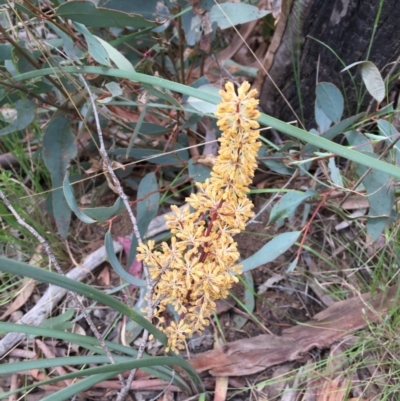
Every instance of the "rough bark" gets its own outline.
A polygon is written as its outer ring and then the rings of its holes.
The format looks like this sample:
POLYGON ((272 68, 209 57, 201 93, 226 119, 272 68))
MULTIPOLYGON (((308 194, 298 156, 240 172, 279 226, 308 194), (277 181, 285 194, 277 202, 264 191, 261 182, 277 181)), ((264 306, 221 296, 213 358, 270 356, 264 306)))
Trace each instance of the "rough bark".
MULTIPOLYGON (((307 128, 314 126, 315 82, 332 82, 348 97, 346 115, 356 114, 357 108, 357 98, 349 74, 339 72, 346 66, 358 61, 371 60, 386 75, 390 68, 388 64, 397 60, 400 55, 400 31, 397 27, 400 16, 400 0, 337 0, 333 1, 319 0, 284 0, 281 8, 288 13, 288 18, 278 22, 276 31, 278 38, 274 48, 270 50, 265 59, 265 66, 269 75, 265 76, 261 91, 260 102, 262 109, 268 114, 285 121, 293 120, 295 115, 272 82, 272 78, 298 116, 304 121, 307 128), (377 15, 379 15, 374 38, 368 58, 369 48, 377 15), (333 54, 332 50, 340 57, 343 63, 333 54), (379 16, 380 3, 382 8, 379 16), (325 44, 318 43, 315 39, 325 44)), ((351 71, 356 77, 357 86, 360 87, 360 75, 355 66, 351 71)), ((371 98, 368 94, 363 101, 363 108, 370 102, 371 98)))

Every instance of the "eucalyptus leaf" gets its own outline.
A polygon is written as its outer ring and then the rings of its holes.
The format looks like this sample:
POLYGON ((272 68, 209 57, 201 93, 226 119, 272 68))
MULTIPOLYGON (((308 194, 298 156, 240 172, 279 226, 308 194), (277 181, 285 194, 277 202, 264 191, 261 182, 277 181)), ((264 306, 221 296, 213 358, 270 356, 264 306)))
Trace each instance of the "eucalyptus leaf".
POLYGON ((260 10, 255 6, 249 4, 241 3, 221 3, 213 6, 210 11, 209 16, 211 24, 215 22, 220 29, 226 29, 236 25, 246 23, 262 18, 271 13, 271 10, 260 10))
POLYGON ((93 219, 86 215, 78 206, 77 201, 76 203, 74 192, 69 180, 69 174, 67 173, 64 178, 62 187, 65 198, 69 207, 81 221, 87 224, 91 224, 96 222, 97 221, 93 219))
POLYGON ((271 211, 268 225, 271 224, 281 219, 290 218, 295 212, 298 206, 305 200, 316 195, 318 193, 314 190, 310 189, 305 192, 297 191, 292 191, 285 194, 279 201, 275 203, 271 211))
POLYGON ((110 45, 110 44, 99 37, 95 36, 93 36, 102 46, 108 54, 109 57, 119 69, 126 71, 135 72, 135 70, 133 66, 129 60, 121 53, 116 49, 110 45))
POLYGON ((330 169, 330 176, 333 183, 337 186, 343 188, 343 183, 342 176, 341 176, 339 168, 336 165, 334 156, 329 159, 328 165, 330 169))
MULTIPOLYGON (((389 221, 394 204, 395 196, 395 190, 391 178, 388 174, 383 173, 376 170, 372 169, 364 179, 363 184, 366 190, 368 199, 370 205, 368 214, 367 227, 367 231, 371 241, 374 242, 380 235, 389 221)), ((357 165, 355 170, 360 177, 367 171, 367 166, 357 165)), ((371 157, 377 158, 376 154, 370 154, 371 157)))
POLYGON ((120 196, 116 201, 113 206, 109 207, 86 208, 83 208, 82 211, 85 215, 90 217, 91 219, 95 220, 99 223, 103 223, 126 210, 125 206, 120 196))
POLYGON ((277 235, 254 254, 248 258, 241 262, 243 272, 249 271, 262 265, 263 264, 268 263, 274 260, 279 256, 285 252, 296 242, 300 235, 302 231, 295 231, 293 232, 288 232, 277 235))
POLYGON ((247 271, 243 273, 243 277, 246 283, 244 291, 244 305, 246 309, 246 315, 235 314, 233 318, 234 326, 234 330, 241 330, 248 320, 247 314, 254 312, 255 305, 254 286, 254 282, 251 271, 247 271))
POLYGON ((315 120, 317 124, 318 128, 318 131, 320 134, 328 130, 332 124, 332 121, 328 118, 319 105, 318 102, 315 102, 315 120))
POLYGON ((137 14, 128 14, 123 12, 101 7, 96 7, 92 1, 70 1, 62 4, 56 9, 56 16, 69 19, 78 23, 84 24, 85 26, 102 28, 109 27, 119 27, 124 28, 127 26, 131 26, 137 28, 157 27, 156 23, 148 20, 137 14))
MULTIPOLYGON (((210 113, 214 113, 216 110, 216 106, 215 104, 211 104, 208 102, 197 98, 192 96, 189 96, 188 100, 187 98, 187 103, 194 108, 199 111, 205 114, 210 113)), ((198 89, 201 91, 220 97, 219 92, 221 89, 211 84, 207 84, 200 86, 198 89)))
MULTIPOLYGON (((84 35, 88 46, 88 51, 92 58, 100 64, 111 68, 110 58, 107 51, 94 35, 92 35, 88 29, 83 25, 75 21, 74 25, 77 31, 84 35)), ((70 2, 65 4, 71 4, 70 2)))
POLYGON ((316 102, 319 107, 322 111, 331 121, 335 123, 339 122, 343 114, 344 108, 344 99, 339 89, 334 85, 330 83, 326 82, 321 82, 316 87, 316 102))
POLYGON ((47 168, 50 173, 53 187, 52 202, 53 211, 57 226, 58 232, 63 238, 67 237, 71 219, 71 211, 62 190, 63 180, 70 162, 77 154, 77 148, 75 142, 75 138, 71 128, 70 120, 62 116, 58 116, 51 121, 45 132, 43 140, 43 150, 42 155, 47 168))
POLYGON ((15 104, 15 106, 17 113, 15 120, 11 122, 11 124, 4 128, 0 130, 0 136, 10 134, 22 130, 26 128, 31 124, 35 117, 36 106, 34 102, 29 100, 18 100, 15 104))
POLYGON ((377 67, 370 61, 359 61, 349 65, 340 72, 346 71, 351 68, 360 64, 361 68, 361 73, 363 81, 368 91, 373 98, 380 104, 385 97, 386 90, 384 81, 377 67))
POLYGON ((111 265, 117 274, 124 280, 128 283, 135 286, 140 287, 145 286, 146 284, 145 280, 138 279, 127 272, 122 266, 116 256, 112 238, 110 231, 107 231, 105 238, 105 247, 108 259, 111 265))
POLYGON ((193 158, 189 160, 188 165, 189 175, 195 182, 199 182, 201 183, 205 182, 206 179, 210 177, 211 171, 212 170, 210 167, 197 163, 193 158))
POLYGON ((383 79, 378 69, 373 63, 369 61, 365 61, 361 66, 361 72, 362 78, 367 89, 371 96, 379 103, 380 103, 384 100, 386 92, 385 84, 383 79))
POLYGON ((137 204, 137 215, 138 225, 139 231, 142 237, 144 236, 150 223, 157 215, 160 199, 159 187, 157 181, 156 175, 153 173, 148 173, 142 180, 140 183, 138 192, 137 196, 140 200, 137 204))
POLYGON ((389 144, 393 144, 391 143, 396 142, 394 145, 394 149, 396 154, 396 158, 397 164, 400 164, 400 143, 398 140, 400 135, 397 129, 389 122, 387 120, 379 119, 377 123, 380 132, 386 139, 387 137, 387 143, 389 144))

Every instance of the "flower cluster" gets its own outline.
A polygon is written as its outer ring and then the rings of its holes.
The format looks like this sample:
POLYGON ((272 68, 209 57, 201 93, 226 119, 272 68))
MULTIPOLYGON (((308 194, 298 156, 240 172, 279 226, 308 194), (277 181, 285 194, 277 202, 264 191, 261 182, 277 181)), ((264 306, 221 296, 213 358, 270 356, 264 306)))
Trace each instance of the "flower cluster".
POLYGON ((256 120, 260 114, 257 109, 258 101, 254 98, 256 91, 250 90, 250 85, 246 82, 241 85, 237 93, 232 83, 228 82, 221 93, 222 101, 217 108, 218 125, 222 131, 219 154, 211 173, 211 177, 203 183, 197 183, 198 192, 186 198, 188 205, 181 209, 175 206, 171 207, 173 214, 167 216, 167 224, 173 235, 170 245, 164 242, 158 249, 153 241, 139 245, 137 258, 145 262, 149 268, 154 287, 151 303, 154 309, 154 316, 158 321, 158 325, 168 337, 168 348, 176 352, 184 347, 185 338, 196 332, 201 332, 209 323, 209 319, 216 306, 215 301, 226 297, 233 283, 237 281, 236 274, 241 273, 241 266, 237 264, 239 255, 233 235, 244 229, 246 221, 253 216, 252 203, 247 196, 257 164, 256 159, 259 147, 259 125, 256 120), (170 304, 179 316, 178 322, 165 323, 165 309, 170 304))

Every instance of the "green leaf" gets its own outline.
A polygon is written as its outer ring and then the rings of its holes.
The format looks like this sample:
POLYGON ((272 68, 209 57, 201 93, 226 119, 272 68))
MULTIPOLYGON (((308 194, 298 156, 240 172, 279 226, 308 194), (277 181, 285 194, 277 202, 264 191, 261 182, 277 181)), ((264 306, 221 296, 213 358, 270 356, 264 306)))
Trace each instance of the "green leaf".
MULTIPOLYGON (((164 133, 170 132, 170 128, 165 128, 160 126, 156 124, 143 122, 140 127, 139 132, 140 133, 146 135, 154 135, 156 136, 166 134, 164 133)), ((137 126, 137 123, 130 123, 129 126, 133 128, 135 130, 137 126)))
POLYGON ((368 91, 373 98, 379 103, 381 103, 385 97, 386 90, 384 81, 378 69, 372 62, 368 61, 360 61, 351 64, 341 71, 342 72, 346 71, 354 66, 361 65, 361 73, 363 81, 368 91))
MULTIPOLYGON (((134 82, 139 82, 163 88, 181 93, 187 96, 191 96, 213 104, 218 104, 220 101, 220 97, 200 91, 196 88, 150 75, 138 73, 132 73, 120 70, 110 68, 86 66, 75 67, 76 66, 62 67, 45 68, 18 75, 13 76, 13 83, 49 75, 54 75, 67 73, 72 74, 79 74, 88 73, 128 79, 134 82)), ((262 113, 258 121, 261 125, 270 126, 282 133, 310 144, 316 147, 345 158, 354 162, 368 166, 373 164, 374 168, 378 170, 400 179, 400 168, 384 161, 380 160, 376 160, 360 152, 321 137, 262 113)))
POLYGON ((63 41, 63 49, 69 59, 73 60, 79 64, 83 64, 80 62, 80 58, 83 57, 83 52, 76 46, 71 38, 67 34, 52 23, 47 21, 46 23, 63 41))
POLYGON ((317 102, 315 102, 315 120, 317 124, 319 133, 322 133, 328 130, 332 123, 332 122, 325 114, 322 110, 317 102))
POLYGON ((243 267, 242 271, 245 272, 253 269, 263 264, 268 263, 274 260, 279 256, 288 250, 296 241, 299 237, 302 231, 295 231, 293 232, 289 232, 283 233, 278 235, 266 244, 259 250, 254 254, 242 262, 240 263, 243 267))
POLYGON ((290 218, 294 213, 299 205, 305 200, 316 195, 318 193, 314 190, 310 189, 305 192, 297 191, 292 191, 284 195, 278 202, 274 204, 270 214, 269 223, 267 224, 272 224, 278 220, 286 218, 290 218))
MULTIPOLYGON (((199 99, 197 97, 189 96, 188 100, 187 98, 187 103, 194 108, 199 111, 205 114, 210 113, 215 113, 216 109, 216 105, 214 104, 210 104, 210 102, 199 99)), ((208 93, 212 95, 220 97, 219 96, 219 92, 221 89, 211 84, 207 84, 199 87, 198 90, 208 93)))
MULTIPOLYGON (((131 320, 127 320, 126 325, 126 340, 127 344, 132 343, 141 333, 144 329, 136 322, 131 320)), ((135 311, 140 314, 145 315, 145 310, 147 302, 146 300, 147 288, 145 287, 139 287, 139 293, 136 293, 136 298, 137 300, 134 307, 135 311)))
MULTIPOLYGON (((160 200, 160 194, 157 189, 159 189, 156 177, 154 173, 149 173, 140 182, 138 190, 137 199, 141 199, 137 205, 137 224, 141 237, 143 238, 147 231, 150 222, 157 216, 160 200)), ((137 237, 133 236, 128 261, 128 266, 132 263, 136 255, 136 249, 138 245, 137 237)))
POLYGON ((335 123, 339 122, 343 114, 344 108, 344 100, 342 95, 339 89, 334 85, 330 83, 325 82, 319 83, 316 87, 316 102, 318 106, 323 112, 331 121, 335 123))
POLYGON ((247 66, 239 64, 232 60, 228 59, 224 61, 223 66, 235 76, 244 76, 253 78, 257 78, 258 72, 259 72, 259 68, 255 67, 247 66))
MULTIPOLYGON (((109 67, 111 67, 110 59, 108 53, 101 43, 97 39, 94 35, 91 34, 87 28, 83 25, 75 21, 74 25, 77 31, 83 34, 86 40, 88 46, 88 50, 91 57, 100 64, 109 67)), ((70 2, 65 4, 71 4, 70 2)))
POLYGON ((48 126, 45 132, 43 140, 43 158, 51 176, 53 189, 52 200, 53 211, 57 226, 58 232, 63 238, 67 237, 69 227, 71 219, 71 211, 62 190, 63 180, 71 160, 76 156, 77 152, 75 141, 75 137, 72 132, 69 119, 60 116, 53 119, 48 126))
MULTIPOLYGON (((156 368, 167 366, 179 366, 194 378, 196 374, 194 370, 189 363, 178 357, 170 357, 162 356, 132 360, 132 358, 118 356, 114 356, 116 363, 110 364, 107 356, 86 356, 87 360, 83 357, 75 357, 53 358, 7 364, 0 366, 0 374, 8 374, 35 369, 41 369, 72 365, 93 364, 95 363, 102 364, 102 366, 84 369, 55 378, 51 382, 71 379, 86 376, 90 376, 76 383, 80 385, 70 385, 54 394, 41 400, 53 400, 57 401, 64 400, 92 386, 97 383, 96 376, 100 376, 100 373, 113 375, 137 368, 154 372, 159 376, 156 368)), ((183 383, 181 380, 175 380, 173 376, 163 374, 164 378, 174 382, 175 385, 183 383)), ((182 386, 184 391, 188 391, 189 387, 186 385, 182 386)), ((4 395, 1 395, 0 399, 4 399, 4 395)))
MULTIPOLYGON (((380 235, 389 221, 393 207, 395 198, 394 196, 395 192, 390 175, 372 169, 370 173, 363 179, 363 184, 366 190, 368 199, 370 205, 368 214, 367 227, 367 231, 373 243, 380 235)), ((367 170, 367 166, 357 165, 356 169, 357 175, 362 176, 367 170)), ((371 157, 377 158, 376 154, 370 154, 371 157)))
POLYGON ((128 283, 134 285, 138 287, 145 286, 146 284, 145 280, 138 279, 127 272, 122 266, 116 256, 112 238, 110 231, 107 231, 105 238, 105 246, 108 259, 111 265, 118 275, 124 280, 128 283))
MULTIPOLYGON (((375 241, 382 232, 389 220, 392 210, 394 202, 394 189, 391 180, 390 175, 381 172, 374 169, 373 161, 370 166, 373 170, 363 179, 363 184, 366 190, 370 206, 368 214, 367 227, 367 233, 369 234, 371 241, 375 241)), ((372 153, 373 149, 371 142, 356 130, 346 132, 346 138, 351 145, 371 156, 372 159, 377 159, 376 155, 372 153)), ((356 168, 357 175, 361 176, 367 171, 368 167, 360 164, 356 168)))
POLYGON ((157 181, 156 175, 153 173, 148 173, 141 181, 139 187, 137 197, 138 199, 142 199, 137 204, 137 215, 138 225, 139 231, 142 237, 144 236, 150 223, 157 215, 158 210, 159 206, 160 197, 159 188, 157 181))
POLYGON ((145 102, 140 113, 139 118, 137 121, 134 131, 132 134, 127 147, 126 152, 126 158, 128 157, 129 153, 131 150, 140 130, 147 112, 147 102, 145 102))
POLYGON ((297 266, 298 262, 298 258, 296 257, 290 264, 287 269, 286 272, 286 273, 290 273, 295 270, 295 269, 297 266))
POLYGON ((379 103, 380 103, 384 100, 386 91, 384 81, 377 67, 370 61, 362 62, 361 68, 361 72, 362 78, 367 89, 371 96, 379 103))
MULTIPOLYGON (((9 323, 4 322, 0 322, 0 331, 8 333, 24 333, 28 335, 54 338, 64 340, 80 346, 91 351, 96 354, 100 354, 102 359, 96 359, 90 360, 94 363, 108 362, 110 360, 105 359, 105 353, 96 338, 48 328, 9 323)), ((172 382, 184 391, 190 390, 187 384, 182 377, 167 366, 157 366, 153 368, 144 367, 143 370, 156 377, 172 382)), ((129 361, 133 358, 137 358, 137 350, 133 348, 105 340, 106 346, 111 350, 129 356, 129 361)), ((59 358, 53 366, 68 366, 71 364, 87 364, 86 354, 82 356, 74 357, 59 358)), ((62 380, 64 376, 58 376, 54 378, 37 383, 27 387, 27 389, 56 382, 62 380)), ((38 367, 35 364, 37 361, 31 361, 21 362, 30 370, 38 367), (30 366, 25 364, 32 364, 30 366)), ((76 372, 66 376, 70 378, 80 377, 86 375, 86 372, 76 372)), ((6 398, 13 392, 9 392, 5 394, 0 394, 0 399, 6 398)), ((114 354, 118 361, 120 356, 114 354)), ((7 373, 7 368, 5 368, 3 373, 7 373)), ((15 370, 22 371, 21 367, 15 370)), ((144 354, 144 358, 150 357, 144 354)), ((38 363, 42 363, 40 359, 38 363)))
POLYGON ((169 93, 168 92, 157 89, 149 85, 142 85, 150 94, 169 103, 170 104, 176 106, 178 110, 183 110, 183 108, 181 104, 169 93))
POLYGON ((99 223, 103 223, 126 210, 125 206, 121 198, 118 198, 113 206, 109 207, 87 208, 83 208, 82 211, 85 215, 90 217, 90 218, 95 220, 99 223))
POLYGON ((40 323, 40 327, 47 329, 66 330, 72 328, 72 324, 71 320, 74 316, 75 314, 75 310, 73 309, 68 309, 61 314, 61 315, 49 318, 40 323))
POLYGON ((118 83, 114 82, 110 82, 105 85, 105 86, 107 89, 111 94, 112 95, 101 99, 96 99, 96 101, 97 103, 106 104, 113 100, 115 96, 116 97, 120 96, 124 93, 118 83))
MULTIPOLYGON (((355 123, 362 119, 365 115, 365 113, 361 113, 350 117, 339 122, 326 131, 322 133, 322 136, 315 135, 315 137, 320 138, 326 139, 331 141, 338 135, 346 131, 355 123)), ((315 141, 308 141, 307 145, 303 147, 302 154, 309 156, 311 155, 319 149, 311 142, 315 141)), ((336 151, 332 153, 337 153, 336 151)), ((333 143, 335 142, 330 142, 333 143)))
POLYGON ((10 134, 24 129, 29 126, 35 117, 35 113, 36 107, 34 102, 29 100, 19 100, 15 103, 15 107, 17 111, 17 115, 15 119, 11 124, 4 128, 0 130, 0 136, 10 134))
POLYGON ((86 215, 78 206, 77 202, 76 202, 74 193, 73 188, 69 181, 69 175, 70 174, 66 173, 63 182, 63 192, 66 200, 69 207, 81 221, 87 224, 91 224, 96 222, 97 221, 93 219, 86 215))
POLYGON ((137 28, 156 27, 156 23, 145 19, 140 15, 126 13, 105 8, 97 7, 90 1, 71 1, 60 5, 55 12, 57 16, 73 20, 90 27, 119 27, 124 28, 128 26, 137 28))
POLYGON ((368 152, 372 153, 373 152, 373 148, 370 140, 366 138, 366 137, 355 130, 351 130, 344 133, 347 140, 352 147, 356 148, 361 152, 368 152))
POLYGON ((188 167, 189 175, 195 182, 199 182, 201 183, 205 181, 206 179, 210 177, 211 169, 210 167, 197 163, 196 163, 194 159, 190 159, 188 163, 188 167))
POLYGON ((330 169, 330 175, 332 182, 336 185, 340 187, 343 187, 343 182, 342 177, 340 173, 340 169, 336 166, 334 157, 330 157, 329 160, 328 165, 330 169))
POLYGON ((165 335, 154 326, 145 318, 134 311, 129 307, 118 301, 112 297, 92 287, 68 278, 59 274, 29 265, 25 263, 5 258, 0 256, 0 271, 6 272, 12 274, 19 275, 23 274, 24 277, 32 278, 41 282, 52 284, 65 289, 70 290, 94 300, 105 305, 137 322, 164 345, 166 345, 167 341, 165 335))
POLYGON ((345 119, 337 123, 328 130, 322 134, 322 137, 326 139, 332 140, 333 139, 338 135, 348 130, 348 128, 355 124, 357 122, 361 120, 365 117, 366 114, 367 113, 363 112, 345 119))
POLYGON ((12 56, 12 46, 8 44, 0 44, 0 61, 2 62, 6 60, 10 60, 12 56))
POLYGON ((390 123, 386 120, 379 119, 377 123, 378 127, 379 130, 382 135, 387 138, 388 145, 389 144, 391 144, 396 141, 394 147, 396 154, 396 158, 397 164, 400 164, 400 143, 398 140, 399 134, 396 128, 390 123))
POLYGON ((239 24, 243 24, 252 21, 262 18, 271 13, 271 11, 267 10, 260 10, 255 6, 243 3, 224 3, 220 4, 217 4, 213 6, 209 14, 210 22, 212 25, 215 21, 220 29, 225 29, 239 24))
POLYGON ((244 293, 244 304, 246 315, 235 314, 233 318, 234 326, 234 330, 241 330, 248 320, 247 316, 253 312, 255 307, 254 285, 254 281, 252 275, 250 271, 243 272, 243 277, 246 283, 244 293))
POLYGON ((100 42, 100 43, 108 54, 109 57, 120 70, 135 72, 135 70, 133 66, 129 60, 116 49, 113 47, 108 43, 102 39, 98 37, 93 35, 93 36, 96 40, 100 42))
POLYGON ((192 10, 189 11, 182 16, 182 28, 184 32, 187 46, 195 46, 199 42, 201 38, 203 33, 202 29, 202 25, 203 21, 201 16, 192 10))

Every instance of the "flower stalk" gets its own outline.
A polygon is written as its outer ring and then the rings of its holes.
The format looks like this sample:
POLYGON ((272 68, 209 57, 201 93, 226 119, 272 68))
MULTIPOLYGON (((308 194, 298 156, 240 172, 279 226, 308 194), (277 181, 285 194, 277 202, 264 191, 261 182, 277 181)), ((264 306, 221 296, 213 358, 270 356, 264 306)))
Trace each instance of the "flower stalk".
POLYGON ((202 183, 197 183, 198 192, 185 199, 188 205, 182 210, 175 206, 171 206, 173 214, 167 216, 167 224, 173 235, 170 245, 164 242, 156 249, 154 241, 139 245, 137 258, 145 262, 148 267, 154 286, 151 303, 156 306, 154 313, 158 325, 168 338, 168 349, 177 352, 184 348, 185 338, 205 329, 216 306, 215 301, 227 297, 228 291, 234 283, 238 281, 236 275, 241 273, 241 267, 237 262, 239 255, 233 236, 245 228, 246 221, 253 216, 253 205, 247 196, 257 165, 256 159, 260 145, 257 119, 261 116, 257 109, 256 90, 250 90, 250 84, 245 82, 239 87, 237 93, 232 83, 228 82, 220 93, 222 100, 215 113, 218 119, 217 124, 222 132, 219 153, 209 179, 202 183), (171 305, 180 317, 178 322, 166 322, 164 313, 167 305, 171 305))

